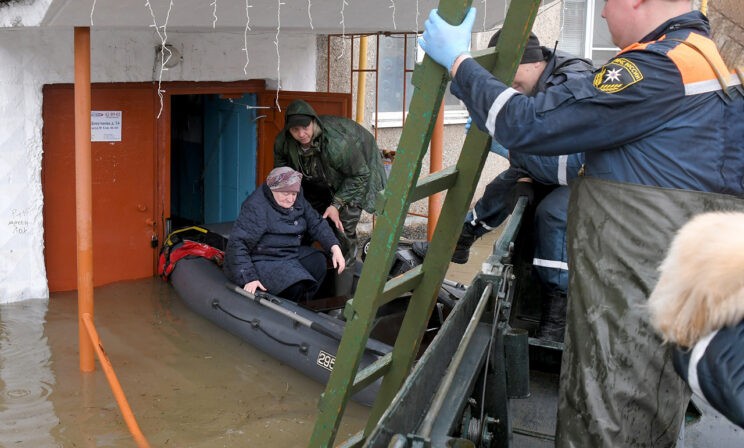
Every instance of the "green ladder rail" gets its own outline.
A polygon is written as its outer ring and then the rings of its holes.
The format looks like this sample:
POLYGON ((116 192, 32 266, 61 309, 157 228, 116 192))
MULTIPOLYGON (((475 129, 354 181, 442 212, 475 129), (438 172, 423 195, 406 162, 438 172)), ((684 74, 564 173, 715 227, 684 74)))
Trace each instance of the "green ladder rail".
MULTIPOLYGON (((452 254, 489 150, 490 137, 474 127, 468 132, 457 164, 419 180, 422 160, 427 151, 433 129, 449 79, 448 71, 425 55, 423 62, 415 67, 412 78, 414 89, 407 119, 403 128, 396 156, 385 191, 378 195, 376 223, 360 280, 354 298, 346 303, 344 314, 347 323, 339 346, 333 371, 319 402, 319 410, 309 447, 328 447, 333 444, 348 401, 353 394, 382 378, 382 382, 364 430, 345 442, 343 446, 361 446, 393 399, 411 370, 452 254), (410 203, 441 191, 447 192, 433 237, 423 264, 391 280, 387 279, 410 203), (392 352, 360 371, 359 365, 379 307, 407 292, 411 292, 411 298, 392 352)), ((472 54, 477 61, 509 85, 514 76, 539 7, 540 0, 511 1, 497 47, 472 54)), ((438 14, 450 23, 461 23, 473 0, 440 0, 438 14)))

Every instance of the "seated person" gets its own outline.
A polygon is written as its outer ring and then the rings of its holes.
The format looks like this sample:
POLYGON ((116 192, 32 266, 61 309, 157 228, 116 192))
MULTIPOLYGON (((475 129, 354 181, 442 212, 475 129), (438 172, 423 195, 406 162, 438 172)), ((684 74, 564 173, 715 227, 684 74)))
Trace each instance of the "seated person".
POLYGON ((294 301, 305 301, 311 299, 318 290, 326 275, 326 255, 318 249, 300 244, 304 234, 308 235, 330 254, 333 266, 340 274, 346 267, 338 241, 329 225, 305 199, 301 190, 302 174, 288 167, 280 167, 272 170, 264 183, 243 202, 239 216, 232 228, 225 253, 224 271, 229 280, 251 293, 261 290, 294 301))

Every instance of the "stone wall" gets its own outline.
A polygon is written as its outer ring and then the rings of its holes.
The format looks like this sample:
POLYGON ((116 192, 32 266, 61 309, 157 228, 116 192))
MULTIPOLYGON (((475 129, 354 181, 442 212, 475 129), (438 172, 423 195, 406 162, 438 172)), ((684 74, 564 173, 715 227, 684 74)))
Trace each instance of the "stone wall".
POLYGON ((717 45, 725 61, 729 67, 744 67, 744 3, 740 0, 713 0, 708 2, 708 9, 707 13, 710 20, 713 38, 717 45))

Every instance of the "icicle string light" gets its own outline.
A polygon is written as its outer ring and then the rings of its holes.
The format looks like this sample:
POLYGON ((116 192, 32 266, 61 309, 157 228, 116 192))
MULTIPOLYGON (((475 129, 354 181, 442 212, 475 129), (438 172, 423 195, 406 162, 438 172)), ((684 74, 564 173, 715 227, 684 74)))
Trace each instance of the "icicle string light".
POLYGON ((560 26, 558 35, 563 37, 565 22, 565 17, 569 14, 568 9, 565 3, 562 6, 562 11, 560 17, 561 17, 560 22, 560 26))
POLYGON ((253 6, 249 5, 249 0, 246 0, 245 2, 246 24, 244 30, 244 45, 243 50, 245 54, 246 60, 243 70, 245 75, 247 76, 247 67, 250 61, 249 57, 247 40, 248 32, 250 29, 250 25, 249 27, 250 22, 249 9, 253 6))
POLYGON ((416 13, 415 17, 416 27, 416 33, 419 33, 420 31, 419 20, 419 0, 416 0, 416 13))
POLYGON ((275 38, 274 43, 275 43, 277 59, 277 88, 275 98, 275 103, 277 108, 280 113, 281 111, 281 107, 279 104, 279 91, 281 88, 280 60, 279 43, 279 37, 281 26, 281 7, 284 3, 280 0, 277 0, 277 26, 275 38))
POLYGON ((308 6, 307 8, 310 26, 313 31, 314 29, 311 12, 311 0, 308 0, 308 6))
POLYGON ((217 15, 217 0, 213 0, 211 4, 209 5, 213 7, 212 15, 213 13, 213 29, 215 29, 218 18, 217 15))
POLYGON ((228 101, 232 104, 245 107, 247 109, 245 110, 264 109, 272 109, 272 106, 257 106, 244 103, 233 100, 235 99, 229 98, 228 101))
POLYGON ((93 17, 96 4, 96 1, 98 0, 93 0, 93 1, 90 14, 90 20, 91 28, 93 25, 93 17))
MULTIPOLYGON (((421 48, 418 43, 418 38, 414 42, 414 64, 420 63, 423 56, 419 57, 421 48)), ((416 36, 418 37, 420 32, 419 23, 419 0, 416 0, 416 5, 415 24, 416 28, 415 29, 416 36)))
POLYGON ((487 13, 487 0, 482 0, 483 8, 483 24, 482 29, 484 32, 487 31, 487 25, 486 21, 487 13))
POLYGON ((396 22, 395 18, 396 10, 395 0, 390 0, 391 4, 391 5, 388 7, 392 9, 392 17, 394 30, 397 30, 396 22))
POLYGON ((167 35, 167 25, 173 5, 173 0, 170 0, 165 20, 163 25, 159 26, 153 10, 150 1, 146 0, 145 5, 148 9, 153 20, 153 25, 151 25, 154 29, 161 41, 160 48, 160 70, 158 78, 158 95, 160 103, 160 109, 157 116, 158 120, 162 114, 163 106, 163 94, 165 91, 161 89, 162 79, 162 75, 165 70, 169 70, 165 66, 173 53, 166 47, 167 35), (164 53, 168 53, 167 57, 164 53))
POLYGON ((339 22, 342 27, 342 33, 341 52, 337 59, 341 59, 345 54, 345 22, 344 9, 348 4, 346 0, 341 0, 341 4, 340 15, 341 18, 339 22))

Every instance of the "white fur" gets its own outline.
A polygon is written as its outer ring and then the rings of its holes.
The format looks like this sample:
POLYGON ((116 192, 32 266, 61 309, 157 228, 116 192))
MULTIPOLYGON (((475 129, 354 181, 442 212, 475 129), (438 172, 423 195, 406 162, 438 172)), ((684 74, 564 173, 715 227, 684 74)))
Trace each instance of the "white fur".
POLYGON ((661 276, 648 301, 653 326, 660 332, 664 340, 686 347, 691 347, 708 333, 721 328, 737 324, 744 319, 744 213, 717 212, 697 215, 680 229, 671 244, 669 252, 659 268, 661 276))

